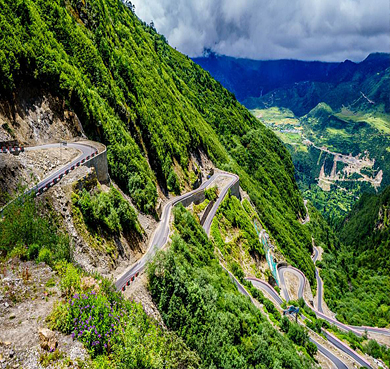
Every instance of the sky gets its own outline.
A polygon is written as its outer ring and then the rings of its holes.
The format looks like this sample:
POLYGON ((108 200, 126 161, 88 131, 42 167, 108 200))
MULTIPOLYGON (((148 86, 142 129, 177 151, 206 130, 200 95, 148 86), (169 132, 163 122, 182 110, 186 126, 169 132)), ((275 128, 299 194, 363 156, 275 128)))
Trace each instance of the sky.
POLYGON ((205 49, 211 49, 218 54, 255 59, 280 59, 284 58, 305 60, 342 61, 346 59, 361 61, 371 52, 390 52, 390 0, 385 0, 132 0, 137 15, 148 24, 153 20, 156 30, 168 39, 169 44, 190 57, 201 56, 205 49))

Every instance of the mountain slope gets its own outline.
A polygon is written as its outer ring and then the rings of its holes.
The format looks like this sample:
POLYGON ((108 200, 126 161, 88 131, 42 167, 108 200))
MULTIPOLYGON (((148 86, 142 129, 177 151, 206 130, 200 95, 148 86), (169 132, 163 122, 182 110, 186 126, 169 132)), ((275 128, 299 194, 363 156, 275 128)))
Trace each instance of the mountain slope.
POLYGON ((323 256, 321 275, 324 281, 325 291, 325 297, 330 308, 337 313, 337 318, 350 324, 385 327, 390 325, 390 297, 388 292, 390 288, 390 249, 389 245, 390 235, 389 213, 390 205, 390 187, 387 187, 384 191, 376 195, 365 194, 354 206, 352 210, 341 224, 336 234, 340 238, 341 244, 327 225, 323 226, 327 234, 323 241, 326 246, 331 238, 332 243, 325 247, 325 252, 323 256))
POLYGON ((374 111, 384 113, 390 113, 389 85, 390 77, 390 54, 378 53, 371 54, 363 61, 359 63, 354 63, 348 60, 339 64, 336 68, 332 69, 323 81, 312 79, 275 89, 267 94, 259 98, 255 96, 244 101, 244 104, 249 108, 276 106, 288 108, 292 110, 296 115, 301 116, 306 114, 318 104, 324 102, 329 105, 333 109, 340 109, 346 107, 356 110, 374 111))
MULTIPOLYGON (((23 0, 16 3, 9 0, 0 0, 1 7, 0 22, 2 33, 0 59, 1 101, 13 104, 19 90, 30 85, 39 86, 42 94, 49 92, 63 101, 65 106, 78 115, 89 137, 104 142, 107 146, 111 176, 132 198, 139 209, 154 214, 158 195, 157 186, 165 193, 169 191, 179 193, 190 181, 191 171, 190 158, 202 151, 219 167, 239 174, 242 186, 249 192, 266 226, 288 259, 306 273, 309 277, 314 278, 314 271, 310 260, 311 242, 309 232, 297 221, 305 214, 304 206, 294 179, 294 170, 290 156, 278 139, 241 106, 231 94, 188 58, 172 49, 155 30, 141 22, 122 2, 101 0, 86 3, 80 0, 33 1, 23 0)), ((10 129, 15 129, 13 115, 8 114, 10 129)))
POLYGON ((210 74, 236 95, 237 99, 250 109, 278 106, 291 109, 296 115, 301 116, 306 114, 318 104, 323 101, 335 109, 352 104, 354 108, 371 109, 375 105, 375 110, 390 112, 390 101, 389 97, 390 89, 389 77, 390 69, 390 54, 382 53, 373 53, 360 63, 355 63, 349 60, 340 63, 310 62, 295 60, 274 60, 268 61, 232 58, 211 53, 206 57, 194 58, 194 61, 210 72, 210 74))
POLYGON ((374 270, 379 274, 390 275, 390 186, 379 194, 366 194, 356 203, 351 212, 340 226, 338 233, 340 240, 348 246, 353 251, 356 256, 357 265, 374 270))

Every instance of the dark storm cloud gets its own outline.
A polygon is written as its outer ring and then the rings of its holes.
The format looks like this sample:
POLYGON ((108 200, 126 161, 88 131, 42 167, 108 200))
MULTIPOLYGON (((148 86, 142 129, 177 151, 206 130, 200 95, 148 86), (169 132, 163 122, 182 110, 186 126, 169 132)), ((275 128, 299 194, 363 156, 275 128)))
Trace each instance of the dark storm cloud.
POLYGON ((360 60, 375 51, 390 52, 390 0, 146 0, 133 0, 137 15, 147 22, 153 21, 158 31, 166 36, 171 46, 192 57, 202 55, 204 49, 209 48, 221 54, 258 59, 268 59, 291 58, 313 60, 341 61, 345 59, 360 60))

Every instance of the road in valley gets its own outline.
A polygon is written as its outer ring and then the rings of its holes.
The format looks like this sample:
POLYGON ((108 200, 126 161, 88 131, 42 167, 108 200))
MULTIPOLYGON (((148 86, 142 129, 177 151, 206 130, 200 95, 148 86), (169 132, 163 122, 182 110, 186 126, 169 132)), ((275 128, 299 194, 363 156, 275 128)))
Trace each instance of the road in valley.
MULTIPOLYGON (((172 207, 185 200, 189 200, 222 176, 230 179, 223 189, 206 219, 203 227, 208 236, 213 219, 221 203, 229 191, 239 180, 238 176, 230 173, 222 172, 217 172, 197 189, 169 200, 164 206, 159 224, 150 241, 148 249, 142 258, 132 266, 116 281, 115 285, 118 290, 123 289, 142 271, 155 255, 157 251, 162 249, 169 240, 170 229, 169 225, 172 207)), ((61 143, 43 145, 25 148, 25 151, 41 150, 43 149, 67 147, 74 148, 80 151, 79 156, 41 181, 27 192, 39 195, 49 188, 57 183, 72 170, 88 161, 98 154, 98 149, 93 144, 80 142, 72 142, 65 145, 61 143)), ((318 316, 338 326, 358 334, 365 330, 382 334, 390 335, 389 331, 379 328, 347 326, 323 314, 322 307, 322 300, 323 288, 321 279, 316 267, 316 274, 318 289, 318 303, 319 311, 312 308, 318 316)), ((299 280, 298 296, 302 298, 306 279, 303 273, 297 269, 289 266, 283 266, 278 268, 281 287, 287 302, 289 297, 284 280, 284 274, 287 270, 297 276, 299 280)), ((328 341, 353 358, 361 365, 371 368, 370 364, 363 358, 325 330, 328 341)), ((266 291, 280 307, 283 301, 275 290, 265 282, 254 278, 248 278, 255 287, 266 291)), ((335 364, 337 368, 342 369, 348 368, 345 364, 331 352, 318 342, 311 338, 310 339, 317 346, 319 351, 335 364)), ((233 274, 222 265, 223 269, 227 271, 237 287, 239 292, 247 296, 254 302, 251 296, 233 274)), ((314 248, 313 262, 318 259, 318 250, 314 248)))

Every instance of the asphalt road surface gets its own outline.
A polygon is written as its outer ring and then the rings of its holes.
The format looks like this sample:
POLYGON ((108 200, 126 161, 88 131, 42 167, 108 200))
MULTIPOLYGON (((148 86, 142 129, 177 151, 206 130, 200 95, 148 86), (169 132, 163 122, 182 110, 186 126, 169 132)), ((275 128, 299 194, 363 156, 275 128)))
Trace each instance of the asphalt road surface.
POLYGON ((37 192, 46 189, 48 185, 52 185, 54 179, 56 182, 60 175, 65 175, 66 172, 71 170, 72 166, 74 169, 78 162, 90 160, 91 156, 97 154, 98 149, 89 144, 83 143, 69 143, 65 144, 59 143, 55 144, 49 144, 32 147, 26 147, 24 151, 32 151, 53 148, 74 148, 80 151, 81 153, 78 157, 71 162, 67 164, 60 169, 50 175, 36 185, 32 190, 34 190, 37 192))
POLYGON ((219 206, 231 187, 239 180, 238 176, 229 173, 221 172, 217 172, 206 181, 197 189, 180 196, 174 198, 167 202, 163 209, 160 222, 150 241, 148 249, 142 258, 117 279, 115 285, 118 290, 121 289, 139 273, 143 271, 148 262, 151 261, 158 250, 162 249, 168 240, 170 230, 169 227, 169 221, 172 208, 174 206, 183 200, 191 197, 195 194, 203 190, 218 178, 221 177, 228 177, 232 179, 223 189, 205 221, 203 227, 208 234, 209 232, 212 221, 219 206))
POLYGON ((284 302, 283 301, 282 299, 273 287, 266 282, 256 278, 250 277, 245 278, 245 279, 251 282, 255 287, 264 291, 268 293, 277 304, 280 305, 284 302))

